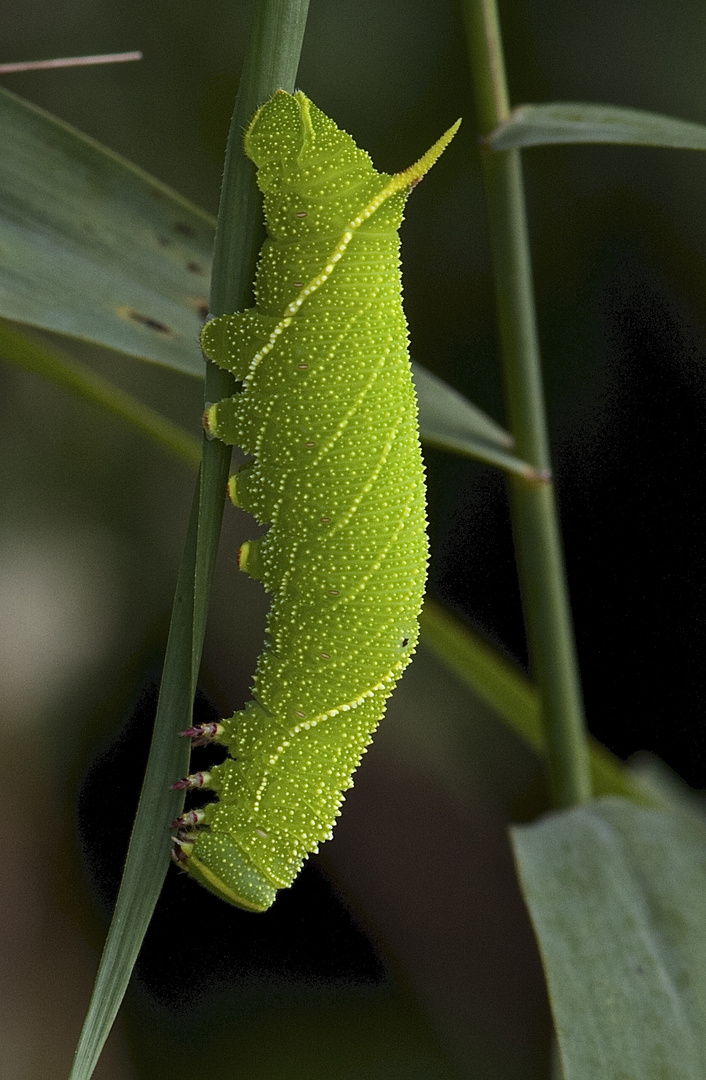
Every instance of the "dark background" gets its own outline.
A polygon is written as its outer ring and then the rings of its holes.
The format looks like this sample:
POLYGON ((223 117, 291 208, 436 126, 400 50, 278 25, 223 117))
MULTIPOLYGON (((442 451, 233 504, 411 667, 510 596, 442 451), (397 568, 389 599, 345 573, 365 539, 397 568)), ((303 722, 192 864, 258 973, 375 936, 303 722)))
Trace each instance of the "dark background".
MULTIPOLYGON (((546 1078, 548 1021, 537 958, 513 876, 504 828, 543 809, 541 768, 423 652, 402 684, 349 801, 335 841, 265 917, 231 911, 179 875, 170 875, 122 1021, 96 1076, 120 1080, 205 1074, 220 1078, 546 1078)), ((52 387, 3 366, 0 371, 3 407, 0 544, 0 707, 4 737, 7 821, 2 891, 6 939, 0 971, 5 1027, 0 1074, 31 1079, 65 1075, 86 1004, 138 792, 192 482, 186 471, 119 424, 52 387)), ((703 499, 706 348, 706 162, 698 153, 613 147, 535 149, 524 154, 547 396, 578 648, 591 731, 622 758, 647 748, 695 787, 706 787, 703 499)), ((460 136, 411 199, 403 232, 404 287, 414 357, 503 422, 488 249, 462 25, 457 5, 443 0, 313 0, 298 84, 389 172, 405 167, 461 114, 460 136)), ((27 4, 9 0, 3 5, 3 61, 142 48, 141 64, 7 76, 4 85, 63 117, 215 213, 224 142, 249 26, 250 3, 113 0, 27 4)), ((526 0, 501 5, 512 100, 612 101, 706 122, 706 17, 700 2, 526 0)), ((526 660, 504 482, 487 468, 428 450, 433 592, 522 665, 526 660)), ((260 645, 266 602, 257 586, 235 572, 235 551, 252 526, 233 510, 227 517, 203 673, 203 716, 242 705, 260 645)), ((202 390, 197 382, 96 350, 76 347, 76 354, 198 433, 202 390)))

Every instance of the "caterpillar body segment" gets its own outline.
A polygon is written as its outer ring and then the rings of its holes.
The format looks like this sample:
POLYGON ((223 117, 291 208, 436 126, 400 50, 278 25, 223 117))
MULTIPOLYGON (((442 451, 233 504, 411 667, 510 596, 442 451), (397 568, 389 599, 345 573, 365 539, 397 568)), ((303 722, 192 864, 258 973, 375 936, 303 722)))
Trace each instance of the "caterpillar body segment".
POLYGON ((233 500, 269 528, 263 537, 240 548, 240 567, 259 578, 272 596, 266 645, 257 665, 251 703, 207 734, 228 748, 230 758, 200 776, 219 799, 203 807, 196 828, 191 817, 175 841, 178 864, 222 898, 250 910, 265 910, 298 873, 304 860, 328 839, 355 770, 383 714, 387 698, 415 650, 428 559, 424 480, 401 294, 398 230, 408 192, 434 162, 455 132, 457 124, 413 167, 392 177, 375 171, 367 154, 302 94, 279 91, 257 112, 245 135, 245 150, 257 166, 268 230, 257 270, 254 308, 207 322, 202 335, 203 352, 243 383, 242 392, 207 408, 206 431, 253 456, 228 485, 233 500))

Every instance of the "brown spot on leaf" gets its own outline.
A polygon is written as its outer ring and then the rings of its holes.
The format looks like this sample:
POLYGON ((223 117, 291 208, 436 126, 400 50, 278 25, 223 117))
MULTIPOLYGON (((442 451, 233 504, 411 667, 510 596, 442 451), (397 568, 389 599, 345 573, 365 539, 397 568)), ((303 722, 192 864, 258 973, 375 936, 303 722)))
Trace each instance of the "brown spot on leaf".
POLYGON ((207 296, 190 296, 182 297, 182 302, 186 305, 204 322, 209 316, 209 302, 207 296))
POLYGON ((181 235, 191 237, 195 235, 194 229, 188 224, 184 222, 178 221, 174 223, 174 231, 181 235))
POLYGON ((202 267, 198 263, 194 261, 190 261, 187 265, 187 269, 192 273, 202 274, 204 272, 202 267))
POLYGON ((117 309, 117 313, 120 317, 129 319, 129 320, 150 330, 153 330, 162 335, 169 337, 174 335, 174 331, 166 324, 133 308, 126 306, 122 306, 117 309))
POLYGON ((158 242, 161 246, 165 247, 170 245, 171 241, 168 237, 164 236, 158 236, 158 242))

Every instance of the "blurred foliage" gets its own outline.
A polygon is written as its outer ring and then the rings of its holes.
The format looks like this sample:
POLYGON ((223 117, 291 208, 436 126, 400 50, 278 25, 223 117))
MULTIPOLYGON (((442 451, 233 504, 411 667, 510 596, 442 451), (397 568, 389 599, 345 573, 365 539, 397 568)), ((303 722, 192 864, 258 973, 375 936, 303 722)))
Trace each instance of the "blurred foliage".
MULTIPOLYGON (((549 1025, 540 968, 504 838, 506 822, 530 819, 546 802, 540 763, 424 654, 419 653, 362 770, 333 844, 264 922, 247 924, 176 874, 160 907, 128 1009, 96 1073, 99 1080, 191 1075, 205 1066, 193 1045, 210 1046, 215 1077, 466 1077, 469 1059, 481 1080, 545 1078, 549 1025), (455 714, 468 726, 462 761, 475 763, 475 781, 461 793, 450 768, 461 753, 442 722, 455 714), (387 872, 393 858, 405 876, 402 891, 387 872)), ((104 908, 88 899, 91 880, 109 897, 127 839, 151 715, 140 690, 158 671, 191 495, 192 475, 117 421, 34 377, 3 365, 0 493, 0 702, 8 807, 22 807, 22 828, 6 830, 0 994, 8 1006, 0 1074, 32 1080, 67 1072, 104 932, 104 908), (76 844, 79 791, 85 849, 76 844), (86 798, 100 765, 99 800, 86 798)), ((647 747, 698 787, 705 786, 703 476, 706 387, 706 222, 702 212, 705 160, 699 155, 631 148, 559 147, 525 153, 540 325, 578 646, 592 732, 621 757, 647 747)), ((415 357, 503 423, 490 272, 460 14, 451 0, 312 1, 299 84, 390 171, 409 162, 460 114, 466 118, 452 156, 417 189, 403 231, 405 297, 415 357)), ((212 213, 217 205, 223 149, 250 11, 249 3, 36 3, 5 0, 3 61, 142 48, 141 64, 16 75, 4 84, 115 149, 212 213)), ((701 77, 706 26, 702 4, 527 2, 501 5, 512 100, 604 100, 706 122, 706 87, 701 77)), ((433 591, 521 661, 524 647, 503 478, 487 468, 428 451, 433 591)), ((234 510, 226 522, 202 682, 218 712, 243 703, 261 641, 266 599, 257 585, 235 571, 235 552, 252 525, 234 510)), ((196 433, 201 409, 199 384, 102 351, 71 345, 75 356, 196 433)))
POLYGON ((701 1080, 706 1060, 706 1034, 704 1030, 706 914, 703 902, 706 829, 703 818, 645 809, 617 799, 602 799, 512 830, 518 869, 545 965, 566 1080, 594 1080, 596 1076, 635 1078, 667 1077, 680 1080, 701 1080))

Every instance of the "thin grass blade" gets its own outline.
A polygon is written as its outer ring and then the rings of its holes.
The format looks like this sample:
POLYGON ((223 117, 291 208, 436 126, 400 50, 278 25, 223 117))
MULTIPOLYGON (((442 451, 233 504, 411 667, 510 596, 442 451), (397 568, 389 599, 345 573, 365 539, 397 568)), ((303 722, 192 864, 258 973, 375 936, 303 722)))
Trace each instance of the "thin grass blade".
POLYGON ((470 402, 461 394, 421 365, 413 362, 413 377, 419 401, 419 415, 420 433, 423 443, 476 459, 525 476, 533 475, 535 470, 512 453, 513 437, 485 413, 470 402))
MULTIPOLYGON (((203 464, 195 494, 174 605, 153 739, 141 797, 119 894, 84 1027, 78 1045, 70 1080, 89 1080, 119 1008, 168 867, 169 831, 166 824, 181 810, 182 800, 169 784, 186 771, 189 753, 187 740, 177 738, 177 731, 189 726, 204 634, 212 573, 217 550, 231 449, 217 441, 203 441, 203 464)), ((278 86, 293 90, 308 10, 308 0, 259 0, 255 10, 248 55, 241 78, 231 129, 224 181, 224 200, 232 186, 252 191, 252 197, 241 200, 220 214, 211 309, 218 312, 224 303, 233 310, 245 305, 259 239, 259 216, 251 213, 255 189, 253 172, 244 154, 238 153, 244 116, 249 116, 278 86), (239 252, 239 260, 226 264, 219 257, 219 249, 239 252)), ((206 380, 206 394, 223 387, 233 390, 211 364, 206 380)))
POLYGON ((655 804, 706 823, 706 792, 692 789, 686 782, 655 754, 647 751, 640 751, 629 759, 627 766, 631 774, 636 777, 643 788, 652 794, 655 804))
POLYGON ((98 405, 120 419, 132 425, 163 448, 194 469, 198 469, 201 461, 201 440, 95 372, 90 368, 57 348, 49 349, 29 340, 10 325, 0 320, 0 359, 55 383, 74 394, 98 405))
MULTIPOLYGON (((427 598, 420 619, 423 643, 457 676, 464 682, 491 708, 495 715, 535 749, 544 755, 545 749, 540 710, 540 699, 537 689, 517 666, 497 652, 494 648, 442 607, 427 598)), ((663 805, 663 800, 657 798, 632 775, 619 760, 592 737, 589 741, 590 764, 594 787, 599 795, 621 795, 643 805, 663 805)))
POLYGON ((484 141, 495 150, 554 144, 587 143, 604 143, 698 150, 706 150, 706 126, 659 114, 636 109, 589 103, 556 102, 552 103, 521 105, 513 110, 508 120, 498 126, 484 141))
POLYGON ((45 59, 41 60, 0 63, 0 75, 32 71, 42 71, 61 68, 100 65, 138 61, 142 59, 143 55, 139 49, 125 52, 45 59))
POLYGON ((157 713, 148 763, 117 902, 70 1075, 70 1080, 89 1080, 119 1009, 166 874, 171 839, 166 824, 183 810, 184 792, 170 790, 170 780, 186 774, 190 749, 186 740, 176 738, 177 731, 191 720, 194 599, 193 581, 195 572, 198 492, 192 510, 183 560, 176 592, 157 713))

